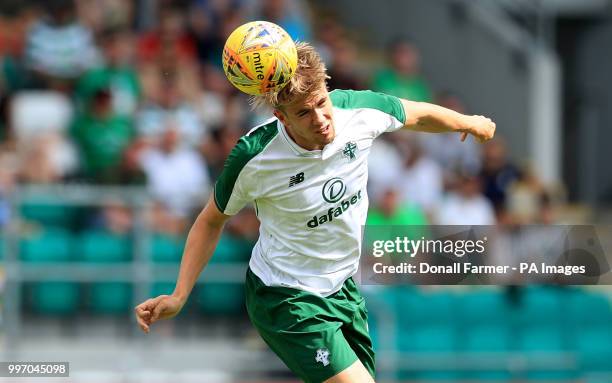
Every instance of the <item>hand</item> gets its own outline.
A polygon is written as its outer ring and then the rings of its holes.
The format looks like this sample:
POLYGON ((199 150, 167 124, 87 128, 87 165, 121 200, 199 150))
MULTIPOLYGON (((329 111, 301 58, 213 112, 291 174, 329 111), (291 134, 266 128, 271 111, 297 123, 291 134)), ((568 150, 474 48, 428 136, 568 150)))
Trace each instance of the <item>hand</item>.
POLYGON ((142 330, 147 334, 150 330, 150 326, 158 320, 171 318, 177 315, 182 308, 183 304, 177 297, 170 295, 161 295, 155 298, 149 299, 137 306, 136 305, 135 312, 137 321, 142 330))
POLYGON ((478 142, 483 143, 493 138, 496 128, 496 124, 490 119, 483 116, 477 115, 471 116, 465 116, 465 120, 464 124, 465 126, 464 131, 461 136, 461 141, 465 141, 467 137, 468 133, 472 135, 476 138, 478 142))

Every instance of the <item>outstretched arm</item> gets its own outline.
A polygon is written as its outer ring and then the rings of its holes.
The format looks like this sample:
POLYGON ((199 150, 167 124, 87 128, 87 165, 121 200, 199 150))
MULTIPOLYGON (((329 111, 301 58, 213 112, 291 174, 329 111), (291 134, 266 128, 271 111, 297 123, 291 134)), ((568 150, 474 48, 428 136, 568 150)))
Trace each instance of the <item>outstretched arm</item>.
POLYGON ((489 119, 483 116, 475 115, 465 115, 437 105, 423 102, 417 102, 401 99, 404 109, 406 117, 404 128, 415 131, 438 133, 445 132, 455 132, 462 133, 461 140, 464 141, 468 134, 472 135, 480 142, 484 142, 492 138, 495 132, 496 124, 489 119))
POLYGON ((216 247, 225 223, 229 217, 219 211, 214 201, 214 197, 212 195, 207 204, 198 216, 188 235, 180 267, 179 274, 174 292, 170 295, 161 295, 155 298, 151 298, 137 306, 135 310, 138 324, 145 333, 149 332, 151 324, 161 319, 171 318, 177 315, 183 307, 201 272, 208 263, 216 247))

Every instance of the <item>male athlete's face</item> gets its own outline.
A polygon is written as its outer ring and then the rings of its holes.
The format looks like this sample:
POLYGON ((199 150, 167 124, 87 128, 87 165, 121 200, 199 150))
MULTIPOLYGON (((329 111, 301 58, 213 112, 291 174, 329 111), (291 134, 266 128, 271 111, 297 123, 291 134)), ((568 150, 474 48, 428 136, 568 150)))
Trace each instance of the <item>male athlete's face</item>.
POLYGON ((291 137, 298 145, 308 150, 320 150, 326 145, 333 141, 335 135, 335 131, 332 118, 332 104, 325 86, 324 85, 317 91, 312 93, 304 99, 276 110, 274 114, 283 124, 291 137))

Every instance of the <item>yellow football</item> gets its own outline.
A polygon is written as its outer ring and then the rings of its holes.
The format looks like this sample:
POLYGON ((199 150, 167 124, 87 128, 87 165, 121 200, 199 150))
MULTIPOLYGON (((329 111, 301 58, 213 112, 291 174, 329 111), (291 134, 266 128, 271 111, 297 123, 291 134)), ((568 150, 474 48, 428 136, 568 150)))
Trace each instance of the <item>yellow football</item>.
POLYGON ((270 92, 276 92, 280 90, 289 82, 297 67, 297 50, 294 42, 285 30, 273 23, 264 21, 253 21, 240 26, 231 33, 224 46, 222 62, 225 74, 228 79, 236 88, 250 95, 259 95, 270 92))

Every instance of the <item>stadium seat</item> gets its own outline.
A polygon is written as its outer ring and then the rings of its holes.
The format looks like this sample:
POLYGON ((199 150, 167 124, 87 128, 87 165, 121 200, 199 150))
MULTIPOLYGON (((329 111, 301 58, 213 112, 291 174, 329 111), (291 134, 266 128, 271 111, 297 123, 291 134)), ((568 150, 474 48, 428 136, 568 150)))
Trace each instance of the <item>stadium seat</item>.
POLYGON ((78 284, 70 282, 61 282, 52 281, 48 282, 40 282, 32 283, 28 290, 26 299, 28 303, 28 307, 35 313, 46 315, 70 315, 76 312, 80 300, 78 284))
MULTIPOLYGON (((508 298, 504 291, 498 288, 480 288, 477 290, 466 292, 459 298, 458 313, 456 319, 460 326, 459 348, 468 353, 500 353, 507 352, 512 349, 513 342, 512 323, 512 313, 508 298)), ((502 366, 492 367, 479 365, 472 370, 463 372, 461 378, 476 381, 509 381, 512 377, 511 372, 502 366)))
POLYGON ((22 216, 29 221, 35 221, 41 224, 51 226, 57 226, 67 228, 72 228, 74 224, 76 211, 74 207, 58 204, 50 204, 43 201, 30 200, 22 202, 21 209, 22 216))
POLYGON ((583 289, 577 288, 568 294, 568 298, 565 303, 567 314, 567 318, 570 324, 578 329, 589 328, 593 326, 606 325, 612 324, 612 305, 608 297, 601 293, 594 291, 587 291, 583 289))
MULTIPOLYGON (((73 251, 73 239, 70 233, 61 228, 47 228, 21 239, 19 244, 20 258, 23 262, 38 263, 67 262, 72 259, 73 251)), ((29 308, 34 312, 46 315, 67 315, 75 312, 79 304, 79 292, 78 283, 59 281, 29 283, 27 300, 29 308)))
POLYGON ((61 228, 46 228, 21 239, 20 244, 20 259, 25 262, 66 262, 72 260, 73 250, 73 237, 69 232, 61 228))
MULTIPOLYGON (((176 265, 180 263, 185 242, 185 238, 176 238, 178 237, 162 234, 156 234, 152 237, 151 246, 151 258, 155 263, 169 265, 169 264, 176 265)), ((151 296, 155 297, 161 295, 168 295, 173 292, 175 285, 175 280, 165 280, 156 278, 155 282, 151 285, 151 296)), ((191 305, 191 300, 188 300, 187 305, 191 305)))
POLYGON ((448 322, 448 318, 452 318, 456 316, 457 312, 458 297, 454 293, 447 291, 426 291, 424 292, 420 289, 402 289, 396 292, 398 312, 398 324, 401 326, 412 326, 422 324, 444 323, 448 322))
POLYGON ((580 382, 583 383, 609 383, 610 381, 610 374, 608 373, 603 373, 601 374, 593 374, 585 375, 581 376, 581 378, 580 382))
POLYGON ((213 256, 210 262, 213 263, 224 263, 243 262, 247 262, 251 253, 253 245, 247 241, 236 237, 227 233, 221 235, 213 256))
MULTIPOLYGON (((370 336, 375 350, 385 349, 386 350, 397 347, 396 343, 388 344, 381 344, 381 335, 391 335, 395 333, 396 329, 385 328, 384 326, 398 326, 397 319, 397 313, 396 296, 399 291, 405 291, 407 288, 396 286, 361 286, 361 292, 365 299, 368 310, 368 324, 370 336), (382 334, 383 330, 385 334, 382 334)), ((383 339, 382 342, 386 341, 391 342, 391 339, 383 339)))
POLYGON ((171 295, 174 290, 175 286, 175 282, 173 281, 157 281, 152 285, 151 292, 151 296, 155 297, 159 295, 171 295))
POLYGON ((508 300, 503 291, 497 288, 493 289, 485 288, 467 292, 459 297, 458 309, 456 319, 464 326, 470 327, 484 324, 489 325, 496 325, 509 324, 510 316, 510 308, 508 300))
POLYGON ((468 328, 462 329, 462 335, 460 338, 460 349, 470 352, 504 352, 512 349, 512 333, 507 325, 497 323, 499 324, 478 325, 468 328))
MULTIPOLYGON (((463 328, 460 337, 460 348, 468 354, 478 355, 478 353, 485 353, 489 355, 500 355, 511 350, 513 335, 507 323, 503 323, 497 319, 489 324, 477 323, 472 326, 463 328)), ((487 363, 475 363, 472 369, 468 369, 461 377, 470 381, 509 381, 512 377, 511 373, 507 367, 502 364, 491 366, 487 363)), ((507 359, 502 357, 503 360, 507 359)))
MULTIPOLYGON (((398 343, 400 354, 407 358, 411 355, 429 356, 433 361, 441 355, 449 356, 456 351, 457 335, 451 325, 420 325, 408 330, 405 327, 398 332, 398 343)), ((402 368, 402 363, 399 364, 399 369, 397 378, 402 381, 435 382, 442 381, 457 382, 462 376, 455 366, 446 366, 441 362, 436 364, 436 368, 414 366, 410 370, 402 368)))
POLYGON ((579 372, 573 367, 560 365, 558 369, 547 369, 531 370, 527 372, 526 377, 527 381, 532 382, 539 382, 537 381, 546 382, 573 382, 577 379, 579 372))
POLYGON ((83 261, 99 263, 124 262, 130 261, 131 257, 131 253, 130 242, 127 236, 121 236, 103 231, 86 231, 80 237, 80 247, 79 255, 83 261))
POLYGON ((571 351, 571 341, 568 333, 566 311, 564 304, 564 298, 568 292, 567 288, 554 286, 547 287, 539 286, 530 286, 522 289, 522 295, 516 310, 516 327, 518 331, 516 349, 526 356, 530 362, 536 363, 533 368, 528 369, 526 378, 537 380, 555 380, 574 379, 577 372, 575 367, 560 362, 556 365, 543 367, 537 364, 539 357, 561 357, 571 351))
POLYGON ((562 287, 553 287, 531 286, 523 289, 521 298, 518 308, 517 317, 519 326, 538 324, 549 326, 552 325, 558 326, 562 324, 564 320, 563 312, 562 299, 564 291, 562 287))
POLYGON ((574 378, 577 371, 575 367, 559 361, 555 364, 542 367, 540 358, 556 357, 560 358, 564 355, 568 355, 569 351, 563 327, 557 323, 544 324, 539 324, 527 325, 523 327, 518 335, 518 349, 527 359, 532 365, 527 372, 526 378, 536 380, 561 380, 574 378))
POLYGON ((457 371, 453 370, 446 370, 442 369, 440 370, 426 370, 417 372, 414 376, 418 382, 458 382, 461 377, 461 373, 457 371))
POLYGON ((607 372, 612 373, 612 326, 608 323, 587 328, 575 333, 579 366, 583 372, 607 372))
POLYGON ((501 367, 497 368, 492 368, 488 366, 484 366, 487 368, 482 368, 478 367, 471 371, 463 371, 459 372, 461 379, 457 381, 478 382, 497 382, 501 383, 506 382, 514 382, 513 377, 513 373, 509 369, 501 367))
POLYGON ((93 283, 90 287, 87 301, 87 305, 91 312, 99 314, 127 314, 131 313, 132 305, 132 287, 129 283, 113 282, 104 282, 102 283, 93 283))
POLYGON ((244 286, 240 283, 207 283, 197 287, 195 294, 195 303, 198 308, 206 314, 219 315, 230 315, 239 313, 243 311, 245 303, 244 292, 244 286))
MULTIPOLYGON (((103 231, 86 231, 81 234, 79 254, 81 260, 85 262, 98 263, 118 263, 131 261, 131 253, 130 242, 127 236, 121 236, 103 231)), ((94 313, 114 314, 127 313, 131 309, 132 303, 131 287, 128 283, 108 282, 99 282, 90 284, 87 306, 94 313)))
MULTIPOLYGON (((401 353, 431 354, 434 358, 436 353, 451 353, 457 351, 457 336, 455 322, 448 320, 456 316, 457 295, 448 291, 423 291, 418 288, 411 289, 407 288, 400 288, 396 293, 396 302, 398 309, 397 322, 398 330, 397 347, 401 353)), ((419 381, 456 381, 460 377, 457 371, 441 369, 437 370, 423 370, 414 371, 399 371, 398 379, 415 379, 419 381)))
POLYGON ((536 324, 526 326, 520 329, 520 333, 518 335, 518 350, 528 353, 533 352, 561 352, 567 350, 567 346, 564 341, 564 336, 562 327, 551 324, 544 324, 540 325, 536 324))
POLYGON ((444 325, 431 325, 425 324, 408 328, 400 328, 398 332, 398 342, 399 350, 403 352, 417 352, 421 353, 434 352, 452 352, 456 351, 457 341, 457 335, 451 323, 444 325))
MULTIPOLYGON (((244 287, 242 283, 205 282, 202 286, 198 286, 195 293, 195 305, 202 311, 208 314, 219 315, 223 315, 234 314, 242 312, 244 308, 244 287)), ((237 238, 229 234, 225 233, 221 237, 209 264, 226 264, 231 263, 238 264, 242 264, 247 262, 251 253, 252 245, 246 241, 237 238)))
POLYGON ((151 246, 151 257, 154 262, 163 263, 180 263, 185 242, 185 238, 175 238, 177 237, 161 234, 156 234, 152 237, 151 246))
POLYGON ((368 332, 370 336, 372 343, 373 349, 378 352, 381 348, 379 336, 379 321, 378 316, 370 312, 368 314, 368 322, 367 320, 368 328, 368 332))

